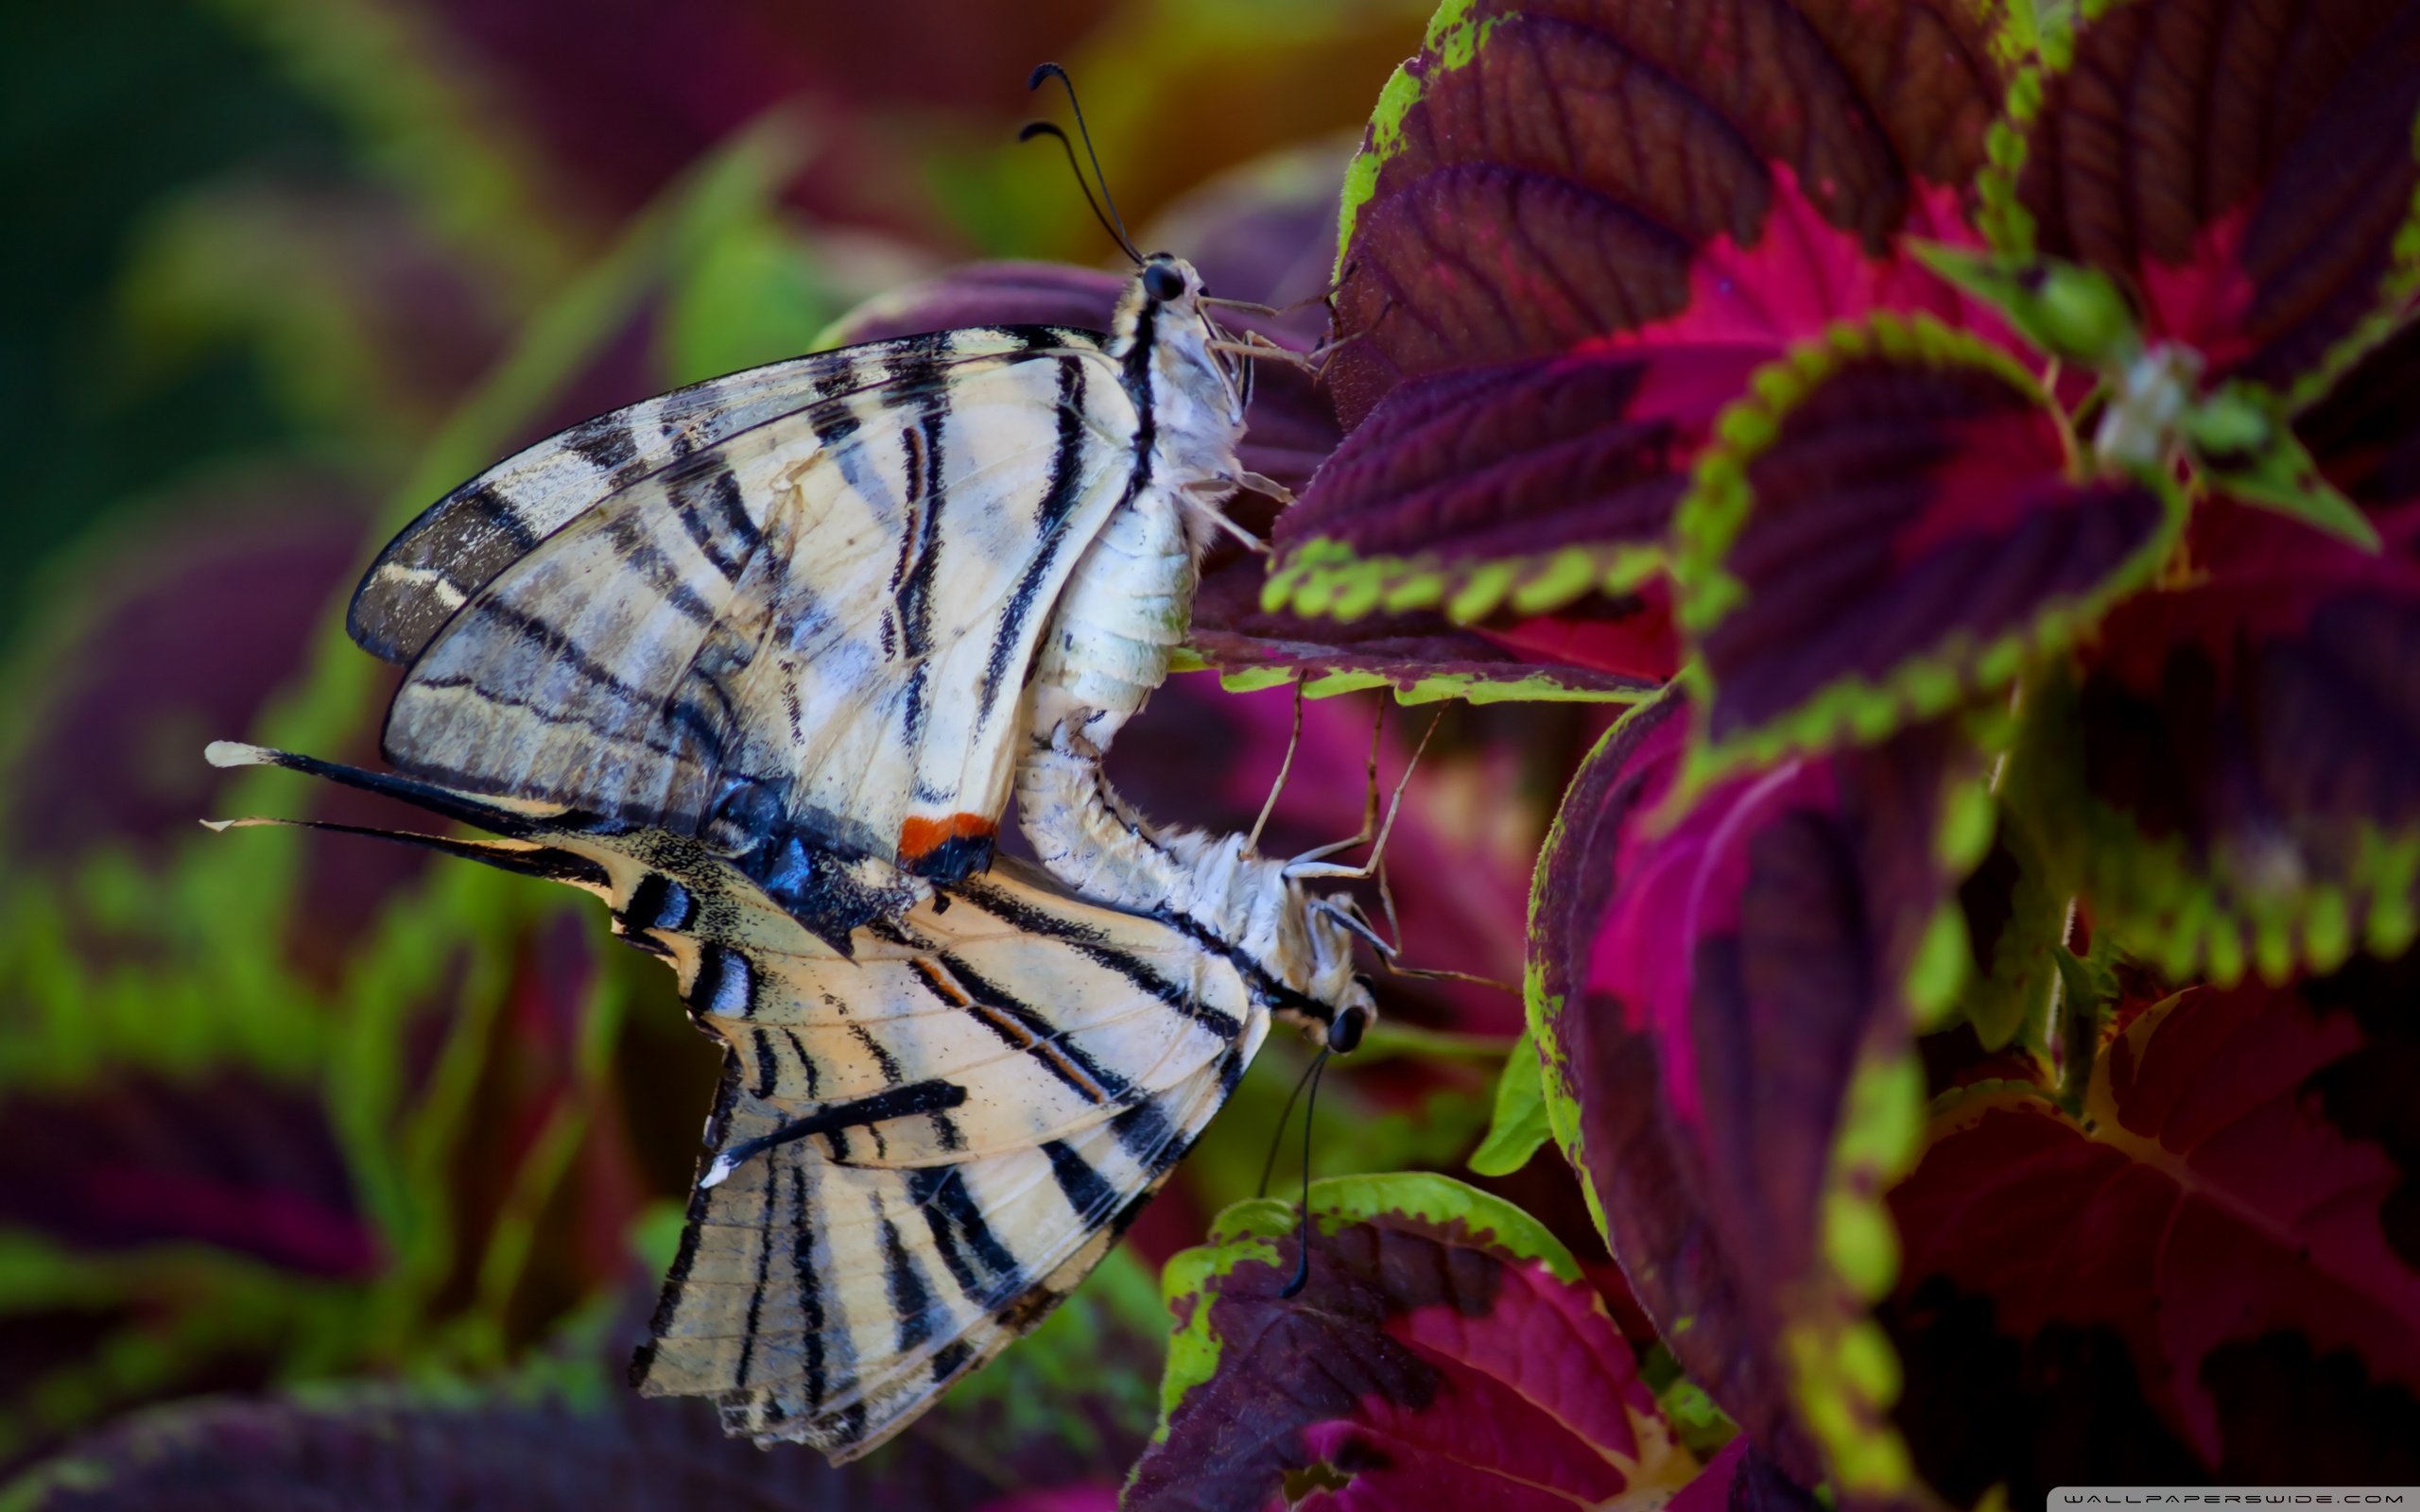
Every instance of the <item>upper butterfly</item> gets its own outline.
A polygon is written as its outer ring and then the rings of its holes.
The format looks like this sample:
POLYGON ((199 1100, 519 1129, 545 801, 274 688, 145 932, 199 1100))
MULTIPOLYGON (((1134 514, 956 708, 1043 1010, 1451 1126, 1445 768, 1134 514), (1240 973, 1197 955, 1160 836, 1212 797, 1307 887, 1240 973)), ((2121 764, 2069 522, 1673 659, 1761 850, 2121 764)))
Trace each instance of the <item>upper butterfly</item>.
POLYGON ((1119 301, 1109 335, 1042 326, 971 327, 822 352, 708 381, 586 421, 493 467, 440 500, 386 546, 353 597, 348 628, 364 649, 410 668, 387 717, 382 753, 400 771, 458 789, 548 803, 699 838, 735 863, 813 932, 833 942, 905 902, 829 872, 818 853, 870 857, 935 882, 957 881, 988 866, 1023 734, 1074 716, 1099 746, 1163 679, 1186 628, 1201 550, 1235 488, 1261 484, 1236 462, 1249 391, 1249 361, 1206 314, 1200 276, 1181 258, 1148 258, 1119 301))

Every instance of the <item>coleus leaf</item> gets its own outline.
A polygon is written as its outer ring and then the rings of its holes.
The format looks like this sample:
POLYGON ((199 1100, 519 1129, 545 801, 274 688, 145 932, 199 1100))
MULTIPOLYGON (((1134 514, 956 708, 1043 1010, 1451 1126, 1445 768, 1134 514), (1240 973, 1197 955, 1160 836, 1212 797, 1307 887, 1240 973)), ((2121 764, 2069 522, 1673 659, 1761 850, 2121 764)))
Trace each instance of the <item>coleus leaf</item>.
POLYGON ((1206 1245, 1173 1258, 1163 1280, 1175 1321, 1159 1435, 1132 1471, 1127 1508, 1385 1507, 1458 1502, 1505 1509, 1657 1506, 1698 1471, 1638 1374, 1632 1351, 1564 1246, 1516 1207, 1440 1176, 1338 1177, 1312 1185, 1308 1283, 1295 1297, 1281 1296, 1301 1256, 1294 1205, 1263 1198, 1221 1213, 1206 1245))
POLYGON ((1472 1171, 1483 1177, 1506 1176, 1520 1169, 1551 1136, 1545 1107, 1542 1068, 1533 1035, 1526 1031, 1509 1053, 1496 1088, 1493 1117, 1487 1134, 1466 1161, 1472 1171))
POLYGON ((1299 502, 1279 516, 1271 538, 1278 563, 1264 591, 1265 607, 1350 621, 1382 610, 1439 610, 1454 623, 1475 623, 1508 608, 1514 615, 1540 615, 1591 593, 1626 594, 1663 567, 1663 541, 1693 461, 1710 438, 1717 416, 1741 390, 1769 348, 1719 346, 1653 352, 1594 352, 1460 369, 1415 381, 1392 391, 1327 461, 1299 502))
POLYGON ((2003 353, 1931 321, 1877 315, 1861 326, 1843 326, 1759 372, 1754 394, 1724 415, 1721 444, 1700 462, 1696 486, 1678 515, 1680 618, 1698 650, 1707 768, 1881 734, 2009 682, 2031 650, 2065 644, 2091 627, 2110 602, 2147 577, 2170 546, 2183 507, 2174 490, 2153 477, 2073 480, 2060 420, 2030 377, 2003 353))
POLYGON ((2383 514, 2390 551, 2371 557, 2286 522, 2216 500, 2196 515, 2190 580, 2139 595, 2110 616, 2100 642, 2069 674, 2041 679, 2005 788, 2041 852, 2090 897, 2097 918, 2175 979, 2200 972, 2230 984, 2251 964, 2274 982, 2302 963, 2328 971, 2357 949, 2399 953, 2420 927, 2420 696, 2410 671, 2420 659, 2420 565, 2411 548, 2420 519, 2383 514))
MULTIPOLYGON (((1407 704, 1453 697, 1477 702, 1517 700, 1628 702, 1644 696, 1669 668, 1668 633, 1659 637, 1651 625, 1621 670, 1602 670, 1560 650, 1541 656, 1426 610, 1369 615, 1346 622, 1262 608, 1262 558, 1237 554, 1210 564, 1198 590, 1188 639, 1177 665, 1218 668, 1230 691, 1248 691, 1300 680, 1306 696, 1315 697, 1375 687, 1391 688, 1407 704)), ((1644 607, 1634 618, 1653 618, 1644 607)))
POLYGON ((2007 118, 1993 129, 1992 163, 1979 180, 1984 228, 1996 248, 2102 268, 2133 294, 2146 340, 2187 342, 2204 357, 2211 385, 2237 377, 2271 389, 2299 408, 2385 331, 2420 279, 2413 121, 2420 112, 2420 7, 2410 0, 2325 0, 2251 15, 2220 0, 2130 0, 2091 9, 2076 33, 2049 38, 2047 67, 2028 67, 2009 90, 2007 118))
POLYGON ((1921 1164, 1890 1196, 1905 1251, 1899 1284, 1881 1313, 1909 1372, 1896 1418, 1928 1481, 1950 1504, 1968 1504, 1994 1484, 2017 1506, 2061 1484, 2359 1484, 2412 1473, 2420 1416, 2420 1137, 2409 1093, 2420 1044, 2410 1010, 2420 978, 2411 956, 2390 966, 2368 956, 2291 988, 2190 988, 2138 1015, 2103 1049, 2080 1119, 2007 1083, 1943 1099, 1921 1164))
POLYGON ((1336 330, 1348 338, 1330 372, 1340 418, 1355 427, 1397 383, 1449 369, 1544 356, 1597 344, 1696 340, 1779 346, 1880 305, 1957 314, 1958 296, 1893 247, 1901 233, 1968 241, 1956 193, 1979 163, 2000 85, 1986 23, 1967 6, 1904 0, 1876 6, 1746 0, 1666 9, 1599 0, 1454 0, 1436 13, 1423 49, 1387 85, 1343 193, 1336 330))
POLYGON ((1958 887, 1972 971, 1958 1005, 1974 1029, 1979 1050, 1995 1053, 2012 1044, 2043 1053, 2060 969, 2055 953, 2064 935, 2068 904, 2027 832, 2002 819, 1996 823, 1991 850, 1958 887))
POLYGON ((1911 1048, 1915 1024, 1953 1002, 1968 954, 1952 888, 1989 840, 1989 806, 1974 759, 1946 721, 1914 728, 1877 747, 1783 764, 1712 783, 1681 807, 1674 799, 1687 757, 1688 707, 1677 689, 1635 710, 1612 730, 1576 780, 1542 856, 1532 901, 1530 1003, 1545 1057, 1549 1121, 1589 1188, 1609 1246, 1687 1374, 1801 1482, 1829 1478, 1848 1492, 1887 1496, 1906 1482, 1906 1452, 1884 1422, 1897 1379, 1889 1346, 1863 1313, 1892 1284, 1894 1247, 1877 1193, 1914 1155, 1924 1080, 1911 1048))
POLYGON ((379 1267, 382 1247, 372 1225, 360 1211, 335 1131, 316 1097, 236 1069, 176 1080, 121 1068, 79 1090, 13 1091, 0 1109, 0 1224, 33 1230, 67 1247, 108 1251, 161 1244, 209 1244, 308 1276, 358 1280, 379 1267))
POLYGON ((816 1454, 766 1452, 724 1435, 707 1404, 643 1400, 615 1388, 585 1407, 561 1394, 497 1387, 423 1392, 359 1386, 319 1393, 311 1401, 209 1400, 138 1416, 94 1435, 9 1486, 12 1505, 47 1512, 194 1512, 238 1506, 260 1512, 313 1512, 338 1506, 362 1512, 569 1512, 609 1506, 638 1512, 686 1512, 707 1505, 738 1509, 879 1506, 908 1512, 962 1512, 996 1498, 996 1483, 947 1452, 909 1451, 836 1469, 816 1454))

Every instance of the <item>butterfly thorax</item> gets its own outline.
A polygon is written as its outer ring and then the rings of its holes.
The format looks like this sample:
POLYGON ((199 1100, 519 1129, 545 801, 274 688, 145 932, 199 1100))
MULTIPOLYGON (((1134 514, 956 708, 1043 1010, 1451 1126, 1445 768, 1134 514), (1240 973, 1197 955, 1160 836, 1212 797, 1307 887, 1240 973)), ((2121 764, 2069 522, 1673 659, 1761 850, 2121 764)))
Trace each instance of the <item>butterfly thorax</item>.
POLYGON ((1351 932, 1287 873, 1285 862, 1246 852, 1244 836, 1156 827, 1126 802, 1105 780, 1097 751, 1071 727, 1061 725, 1048 743, 1030 749, 1016 773, 1020 825, 1045 867, 1069 887, 1110 905, 1164 918, 1228 954, 1267 1004, 1281 1016, 1322 1028, 1340 1014, 1357 1014, 1363 1026, 1375 1016, 1367 986, 1355 975, 1351 932))
POLYGON ((1201 306, 1199 275, 1180 259, 1154 258, 1128 287, 1117 307, 1107 352, 1116 363, 1136 417, 1128 483, 1117 511, 1077 564, 1035 662, 1030 730, 1039 741, 1063 720, 1074 719, 1094 745, 1104 747, 1165 678, 1172 652, 1187 632, 1201 551, 1216 529, 1217 507, 1235 486, 1236 446, 1243 432, 1244 398, 1237 375, 1210 349, 1216 333, 1201 306), (1155 297, 1152 286, 1180 289, 1173 298, 1155 297))

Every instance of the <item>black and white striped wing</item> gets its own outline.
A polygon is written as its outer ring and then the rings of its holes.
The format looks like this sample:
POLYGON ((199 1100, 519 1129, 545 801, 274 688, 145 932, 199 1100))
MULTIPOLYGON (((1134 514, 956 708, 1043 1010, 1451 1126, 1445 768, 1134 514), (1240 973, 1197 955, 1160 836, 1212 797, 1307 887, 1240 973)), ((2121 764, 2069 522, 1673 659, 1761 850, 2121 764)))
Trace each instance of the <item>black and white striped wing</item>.
POLYGON ((715 878, 650 873, 617 902, 618 928, 668 953, 694 1015, 733 1047, 705 1170, 634 1381, 652 1393, 717 1395, 733 1431, 811 1443, 842 1459, 870 1449, 1040 1319, 1089 1271, 1226 1100, 1266 1034, 1269 1019, 1229 960, 1169 925, 1070 897, 1039 871, 1004 858, 989 877, 944 888, 888 929, 862 930, 846 962, 722 867, 715 878))
POLYGON ((1035 327, 976 328, 829 352, 716 381, 586 422, 494 468, 441 501, 389 545, 357 592, 351 617, 356 640, 412 667, 389 713, 384 752, 398 768, 451 787, 540 801, 707 839, 729 852, 779 851, 791 841, 878 857, 943 879, 981 868, 1009 793, 1023 679, 1062 587, 1131 484, 1136 416, 1097 335, 1035 327))
POLYGON ((1087 1274, 1220 1108, 1265 1038, 1270 1017, 1228 957, 1168 923, 1088 902, 1015 858, 856 931, 844 955, 696 839, 657 832, 585 830, 569 818, 257 747, 213 746, 217 765, 276 764, 397 797, 506 837, 495 841, 391 836, 585 888, 608 901, 617 933, 672 964, 694 1020, 729 1048, 685 1234, 631 1377, 648 1393, 717 1397, 733 1432, 813 1444, 841 1461, 870 1450, 1045 1315, 1087 1274))

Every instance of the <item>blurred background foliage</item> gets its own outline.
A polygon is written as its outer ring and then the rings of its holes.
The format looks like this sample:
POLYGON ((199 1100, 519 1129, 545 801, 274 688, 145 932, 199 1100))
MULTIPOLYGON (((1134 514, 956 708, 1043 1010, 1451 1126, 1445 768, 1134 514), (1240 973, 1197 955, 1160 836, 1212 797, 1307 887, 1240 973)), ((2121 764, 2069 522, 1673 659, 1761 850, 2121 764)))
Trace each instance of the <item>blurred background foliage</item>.
MULTIPOLYGON (((0 320, 0 423, 11 459, 0 564, 0 1467, 14 1471, 114 1418, 175 1399, 374 1381, 416 1392, 531 1391, 623 1413, 618 1366, 676 1235, 716 1057, 682 1020, 667 972, 607 943, 601 915, 563 890, 337 835, 202 833, 196 818, 255 812, 408 825, 408 815, 260 771, 224 782, 199 760, 207 739, 237 735, 365 762, 393 675, 343 640, 338 611, 372 547, 455 481, 562 424, 679 384, 805 350, 858 301, 974 256, 1101 260, 1107 249, 1054 151, 1013 146, 1018 123, 1065 107, 1025 93, 1030 64, 1056 57, 1080 80, 1108 178, 1147 244, 1190 250, 1275 208, 1315 233, 1292 260, 1322 279, 1337 174, 1387 72, 1417 45, 1426 0, 123 0, 17 10, 0 61, 0 170, 11 210, 0 320)), ((1152 1419, 1160 1345, 1155 1264, 1254 1183, 1303 1051, 1275 1041, 1180 1181, 1083 1297, 923 1430, 978 1487, 1116 1472, 1152 1419)), ((1602 716, 1541 707, 1456 712, 1422 768, 1397 854, 1398 895, 1429 963, 1516 978, 1530 856, 1556 796, 1602 716)), ((1520 1021, 1509 995, 1389 987, 1386 1036, 1322 1097, 1317 1170, 1459 1167, 1484 1125, 1494 1073, 1520 1021)), ((1178 679, 1120 747, 1117 776, 1150 810, 1203 824, 1248 826, 1285 747, 1288 696, 1226 696, 1193 676, 1178 679)), ((1357 820, 1372 704, 1315 703, 1277 840, 1333 838, 1357 820)), ((1561 1164, 1542 1161, 1513 1194, 1601 1260, 1561 1164)))

